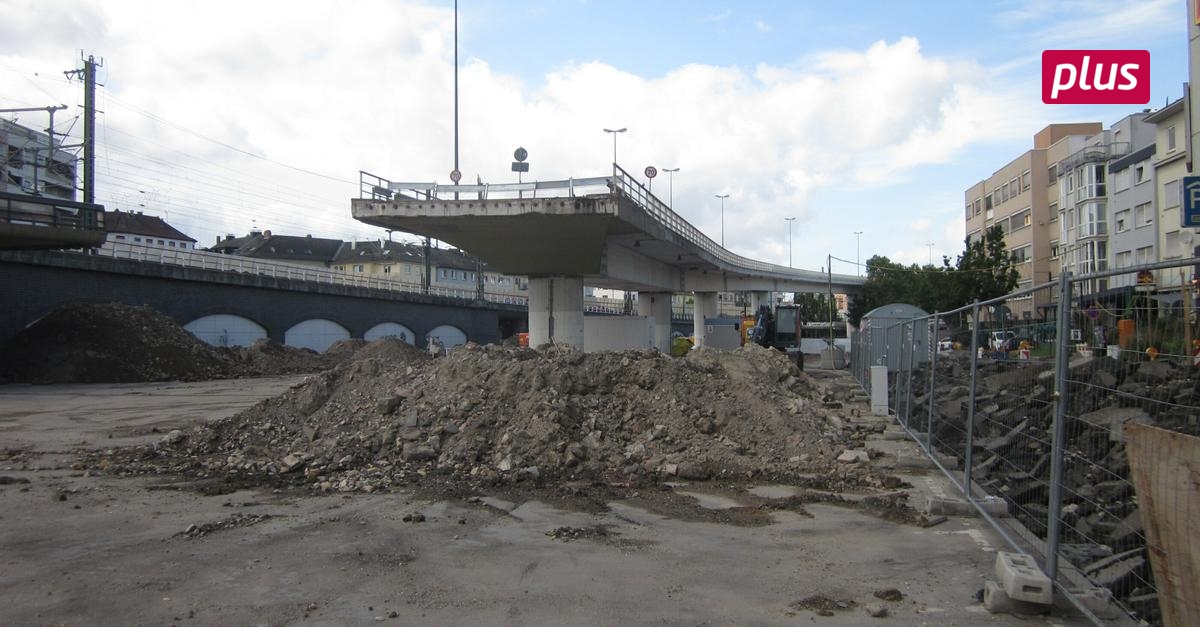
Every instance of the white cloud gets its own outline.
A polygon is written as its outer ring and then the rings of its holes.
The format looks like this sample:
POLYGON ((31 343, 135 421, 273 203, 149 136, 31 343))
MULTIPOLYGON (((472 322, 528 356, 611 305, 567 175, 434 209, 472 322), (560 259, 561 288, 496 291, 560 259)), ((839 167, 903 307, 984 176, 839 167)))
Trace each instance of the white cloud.
MULTIPOLYGON (((19 26, 0 26, 0 64, 53 74, 74 64, 79 47, 104 55, 106 91, 102 93, 101 170, 108 201, 128 204, 146 190, 204 244, 225 231, 243 232, 254 218, 260 226, 339 237, 378 231, 350 221, 348 197, 356 194, 359 168, 396 180, 446 180, 453 163, 452 23, 447 9, 378 0, 353 4, 352 11, 331 3, 209 3, 202 6, 159 2, 63 3, 4 14, 19 15, 19 26), (313 177, 237 153, 142 115, 129 104, 227 145, 349 182, 313 177), (33 35, 57 24, 63 33, 53 46, 33 35)), ((647 164, 681 168, 674 181, 675 209, 716 240, 722 228, 716 192, 726 192, 725 240, 738 253, 782 263, 788 256, 783 218, 795 216, 798 239, 814 211, 812 196, 819 191, 895 184, 916 166, 947 162, 976 141, 1028 135, 1030 112, 975 64, 927 56, 915 38, 905 38, 863 48, 818 54, 795 66, 761 65, 751 70, 690 63, 657 77, 640 76, 597 61, 562 65, 535 86, 494 70, 485 59, 464 59, 460 69, 461 167, 467 180, 508 181, 512 149, 522 145, 530 152, 531 178, 550 179, 605 173, 611 160, 612 139, 600 130, 615 125, 630 128, 617 139, 619 162, 633 173, 647 164)), ((45 100, 24 75, 0 69, 0 102, 45 100)), ((34 80, 71 104, 79 101, 80 86, 34 80)), ((654 185, 666 197, 666 176, 654 185)), ((928 250, 921 246, 915 260, 924 263, 928 250)))
POLYGON ((754 21, 754 25, 757 31, 761 33, 765 33, 770 32, 772 28, 770 24, 760 19, 754 21))
POLYGON ((922 217, 910 223, 910 228, 914 231, 919 232, 923 232, 928 230, 931 224, 931 219, 922 217))

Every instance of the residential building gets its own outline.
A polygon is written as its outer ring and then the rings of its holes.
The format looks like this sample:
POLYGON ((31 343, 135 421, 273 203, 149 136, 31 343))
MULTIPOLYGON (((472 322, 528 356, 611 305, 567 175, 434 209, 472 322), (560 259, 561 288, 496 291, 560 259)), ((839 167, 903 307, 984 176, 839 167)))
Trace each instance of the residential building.
MULTIPOLYGON (((331 268, 338 271, 390 279, 418 286, 424 284, 425 270, 424 246, 418 244, 376 240, 343 242, 329 262, 331 268)), ((430 253, 431 286, 473 292, 478 289, 480 271, 485 292, 496 295, 517 297, 527 296, 527 280, 523 277, 507 275, 488 270, 488 265, 458 249, 431 248, 430 253)))
MULTIPOLYGON (((1047 282, 1058 272, 1055 247, 1060 239, 1057 226, 1059 200, 1057 174, 1048 157, 1053 149, 1060 153, 1070 143, 1102 131, 1100 123, 1052 124, 1035 134, 1033 148, 1002 167, 991 176, 965 191, 966 237, 969 242, 978 241, 989 228, 998 225, 1004 233, 1006 245, 1016 260, 1019 277, 1018 287, 1047 282)), ((1050 304, 1050 294, 1041 292, 1007 303, 1013 316, 1027 319, 1046 315, 1046 309, 1050 304)))
MULTIPOLYGON (((1152 164, 1156 155, 1155 126, 1147 120, 1149 113, 1144 112, 1127 116, 1112 128, 1114 140, 1127 139, 1130 144, 1130 153, 1111 162, 1108 167, 1109 188, 1109 228, 1111 269, 1133 266, 1158 257, 1158 241, 1155 215, 1156 199, 1156 173, 1152 164)), ((1128 288, 1136 283, 1136 275, 1115 275, 1109 282, 1108 288, 1128 288)))
POLYGON ((40 195, 72 201, 76 199, 76 177, 75 156, 71 153, 57 148, 51 149, 51 139, 46 132, 37 131, 8 120, 0 119, 0 191, 21 194, 40 195))
POLYGON ((116 210, 104 213, 104 227, 107 234, 106 244, 122 243, 141 246, 182 250, 191 250, 195 248, 196 240, 183 233, 157 216, 147 215, 140 211, 134 212, 116 210))
MULTIPOLYGON (((1195 237, 1195 229, 1182 227, 1181 204, 1182 200, 1181 179, 1188 174, 1187 146, 1185 142, 1187 123, 1186 99, 1182 98, 1147 116, 1146 120, 1156 126, 1156 150, 1152 164, 1155 182, 1152 193, 1157 211, 1153 219, 1155 228, 1146 231, 1153 231, 1157 253, 1153 260, 1181 259, 1193 256, 1194 247, 1198 242, 1195 237)), ((1159 291, 1178 291, 1182 282, 1192 279, 1190 269, 1181 277, 1178 270, 1156 272, 1156 284, 1159 291)))
POLYGON ((339 239, 317 238, 311 235, 299 236, 275 235, 269 230, 250 232, 245 238, 236 238, 230 235, 216 243, 209 251, 258 259, 285 262, 291 264, 326 269, 343 242, 339 239))

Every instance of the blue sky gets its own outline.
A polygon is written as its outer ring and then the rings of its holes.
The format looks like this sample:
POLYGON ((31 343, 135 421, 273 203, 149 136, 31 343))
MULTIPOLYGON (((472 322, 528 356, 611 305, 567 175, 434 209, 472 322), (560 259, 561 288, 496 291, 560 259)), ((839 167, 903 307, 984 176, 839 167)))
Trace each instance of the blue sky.
MULTIPOLYGON (((1180 96, 1187 69, 1184 0, 1113 1, 1097 0, 903 3, 531 1, 460 1, 461 166, 468 180, 508 181, 508 158, 517 144, 529 149, 532 179, 602 175, 611 159, 612 141, 601 128, 624 125, 617 158, 626 169, 680 167, 674 181, 675 210, 716 240, 721 230, 718 194, 728 193, 724 228, 729 249, 778 264, 788 262, 786 217, 796 217, 793 254, 797 267, 820 268, 828 254, 855 259, 855 231, 861 231, 861 259, 877 253, 910 263, 961 251, 963 191, 1030 147, 1033 134, 1048 123, 1097 120, 1108 124, 1143 107, 1052 107, 1040 103, 1040 56, 1042 49, 1149 49, 1152 59, 1152 108, 1180 96)), ((60 71, 76 66, 80 49, 102 57, 100 199, 108 205, 160 213, 205 244, 223 232, 242 233, 252 226, 346 238, 382 235, 349 219, 348 197, 356 194, 360 168, 397 180, 445 180, 452 160, 452 2, 367 0, 348 5, 325 2, 186 3, 0 0, 0 108, 80 102, 80 86, 65 82, 60 71)), ((853 273, 854 266, 837 263, 834 271, 853 273)), ((35 126, 45 121, 27 114, 21 119, 35 126)))

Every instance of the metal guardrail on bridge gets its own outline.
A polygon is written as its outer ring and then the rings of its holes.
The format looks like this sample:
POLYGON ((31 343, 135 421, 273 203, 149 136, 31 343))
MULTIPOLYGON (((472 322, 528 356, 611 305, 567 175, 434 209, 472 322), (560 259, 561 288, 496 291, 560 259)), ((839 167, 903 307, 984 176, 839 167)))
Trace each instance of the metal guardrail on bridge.
POLYGON ((364 171, 360 171, 360 198, 384 200, 398 196, 415 200, 448 199, 471 195, 480 200, 500 197, 537 198, 539 192, 551 191, 571 197, 588 193, 605 193, 622 196, 632 201, 667 230, 732 270, 775 275, 785 278, 822 283, 830 281, 838 285, 861 285, 865 280, 861 277, 795 269, 748 258, 732 253, 707 236, 676 213, 621 167, 614 163, 612 176, 523 183, 466 185, 440 185, 435 182, 394 182, 364 171))

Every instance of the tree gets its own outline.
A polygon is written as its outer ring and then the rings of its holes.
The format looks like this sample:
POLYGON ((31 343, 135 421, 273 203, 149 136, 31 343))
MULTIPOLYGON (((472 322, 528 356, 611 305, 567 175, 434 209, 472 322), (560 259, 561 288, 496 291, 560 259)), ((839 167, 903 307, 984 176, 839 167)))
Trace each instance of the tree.
POLYGON ((836 309, 836 303, 828 298, 826 294, 820 293, 816 294, 808 293, 793 293, 793 303, 797 306, 799 318, 805 322, 825 322, 838 319, 836 309))
POLYGON ((972 242, 966 239, 964 252, 957 257, 956 264, 952 266, 948 257, 943 258, 941 267, 912 265, 905 267, 882 256, 874 256, 867 260, 867 278, 859 295, 851 301, 848 318, 857 327, 863 315, 878 307, 893 303, 912 304, 929 312, 948 311, 967 305, 976 300, 985 300, 1001 296, 1015 289, 1019 278, 1013 259, 1004 242, 1004 234, 1000 226, 992 226, 981 239, 972 242))

